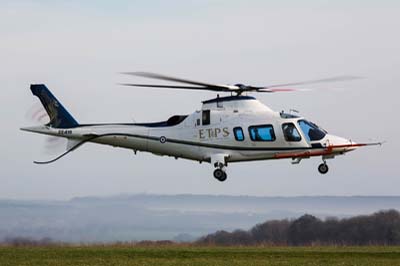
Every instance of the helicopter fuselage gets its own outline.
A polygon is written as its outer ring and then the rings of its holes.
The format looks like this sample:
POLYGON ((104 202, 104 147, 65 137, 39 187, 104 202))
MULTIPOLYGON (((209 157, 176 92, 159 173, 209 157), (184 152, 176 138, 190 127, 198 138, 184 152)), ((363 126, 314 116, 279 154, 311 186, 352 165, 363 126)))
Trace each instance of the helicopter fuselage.
POLYGON ((31 89, 33 94, 39 97, 50 118, 50 122, 46 125, 22 128, 22 130, 59 137, 68 138, 67 151, 50 161, 34 163, 43 164, 52 163, 88 142, 129 149, 135 151, 149 152, 157 155, 194 160, 200 162, 209 162, 215 168, 213 176, 221 182, 227 179, 226 168, 228 163, 246 161, 280 159, 291 158, 293 164, 297 164, 303 159, 321 155, 323 162, 318 168, 319 172, 323 174, 328 172, 326 160, 355 149, 362 146, 376 145, 381 143, 357 144, 347 139, 329 134, 324 130, 306 119, 297 115, 274 111, 253 97, 240 95, 216 98, 204 101, 201 110, 196 111, 189 115, 171 117, 165 121, 153 123, 117 123, 95 124, 79 124, 43 84, 32 84, 31 89))
POLYGON ((240 84, 232 85, 213 84, 146 72, 125 72, 124 74, 178 83, 186 85, 142 84, 123 83, 122 85, 140 87, 186 90, 202 90, 231 93, 232 96, 222 97, 204 101, 201 110, 185 116, 172 116, 166 121, 154 123, 143 123, 79 124, 54 96, 44 84, 31 84, 31 92, 39 98, 49 116, 50 120, 45 126, 22 128, 22 130, 61 137, 68 138, 67 151, 52 160, 43 162, 34 162, 40 164, 46 164, 56 161, 85 143, 90 142, 134 150, 135 154, 139 151, 150 152, 154 154, 211 163, 215 167, 214 177, 220 181, 227 180, 226 167, 230 162, 292 158, 292 163, 297 164, 303 159, 315 156, 321 156, 323 161, 318 168, 320 173, 325 174, 329 171, 325 160, 355 149, 362 146, 377 145, 382 143, 369 143, 357 144, 347 139, 329 134, 324 130, 313 123, 297 115, 274 111, 254 98, 242 94, 250 92, 269 93, 297 90, 286 86, 292 86, 340 81, 357 79, 357 77, 345 76, 291 83, 287 83, 264 86, 253 86, 240 84))
POLYGON ((58 129, 45 126, 30 128, 25 130, 56 136, 64 137, 70 139, 70 147, 81 141, 85 141, 103 144, 161 155, 183 158, 203 162, 212 162, 216 160, 225 165, 229 162, 235 162, 257 160, 306 157, 324 155, 328 157, 343 153, 355 149, 351 145, 356 144, 346 139, 324 133, 319 140, 312 141, 301 128, 299 121, 307 121, 303 118, 295 115, 275 112, 254 98, 247 96, 233 96, 213 99, 203 102, 202 109, 187 116, 175 116, 164 122, 152 123, 110 124, 84 124, 71 128, 58 129), (296 131, 295 138, 290 139, 285 134, 285 125, 290 125, 291 129, 296 131), (327 148, 344 145, 326 153, 327 148), (256 134, 264 134, 264 136, 257 136, 256 134))

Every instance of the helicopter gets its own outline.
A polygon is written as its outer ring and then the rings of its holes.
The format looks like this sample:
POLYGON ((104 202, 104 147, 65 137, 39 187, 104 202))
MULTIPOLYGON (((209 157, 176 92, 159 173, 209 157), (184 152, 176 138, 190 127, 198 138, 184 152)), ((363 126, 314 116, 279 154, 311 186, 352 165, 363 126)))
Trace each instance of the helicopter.
POLYGON ((68 140, 65 152, 50 161, 33 161, 37 164, 46 164, 53 163, 86 143, 104 144, 133 150, 135 154, 139 151, 152 153, 158 155, 210 163, 214 169, 213 176, 220 182, 227 180, 227 168, 229 163, 260 160, 292 159, 292 164, 299 164, 302 160, 312 157, 321 157, 322 162, 318 167, 319 173, 326 174, 329 169, 326 160, 346 153, 365 146, 381 145, 381 142, 367 143, 357 143, 345 138, 330 134, 319 126, 294 112, 280 112, 274 111, 248 93, 268 93, 285 92, 301 90, 287 87, 302 85, 353 80, 359 77, 347 76, 341 76, 330 78, 264 86, 255 86, 240 84, 230 85, 206 83, 148 72, 122 72, 124 74, 165 81, 175 84, 170 85, 160 84, 121 83, 120 85, 148 88, 187 90, 204 90, 229 94, 211 99, 202 101, 202 108, 188 115, 175 115, 162 122, 127 123, 80 124, 56 98, 44 84, 32 84, 30 88, 33 94, 38 97, 50 118, 49 122, 41 126, 25 127, 20 130, 64 138, 68 140))

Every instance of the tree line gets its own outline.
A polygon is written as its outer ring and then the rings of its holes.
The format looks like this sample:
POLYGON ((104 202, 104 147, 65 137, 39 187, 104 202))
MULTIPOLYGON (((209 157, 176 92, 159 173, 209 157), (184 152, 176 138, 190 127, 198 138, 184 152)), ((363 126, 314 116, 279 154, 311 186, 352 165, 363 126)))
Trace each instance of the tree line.
POLYGON ((311 215, 306 214, 296 219, 271 220, 254 226, 249 230, 236 230, 232 232, 220 231, 202 237, 196 241, 197 244, 216 245, 288 245, 292 246, 309 245, 400 245, 400 213, 395 210, 385 210, 369 215, 364 215, 347 218, 339 219, 335 217, 327 218, 323 220, 311 215))

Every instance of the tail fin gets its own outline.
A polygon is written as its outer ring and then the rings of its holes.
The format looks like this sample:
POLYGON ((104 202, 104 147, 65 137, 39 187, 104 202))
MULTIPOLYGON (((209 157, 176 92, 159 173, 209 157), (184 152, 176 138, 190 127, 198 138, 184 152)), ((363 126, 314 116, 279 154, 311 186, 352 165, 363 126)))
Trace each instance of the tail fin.
POLYGON ((74 127, 79 125, 78 123, 66 109, 62 105, 54 96, 45 85, 41 84, 31 84, 30 88, 33 94, 38 97, 46 110, 50 118, 50 122, 48 123, 51 127, 58 128, 69 128, 74 127))

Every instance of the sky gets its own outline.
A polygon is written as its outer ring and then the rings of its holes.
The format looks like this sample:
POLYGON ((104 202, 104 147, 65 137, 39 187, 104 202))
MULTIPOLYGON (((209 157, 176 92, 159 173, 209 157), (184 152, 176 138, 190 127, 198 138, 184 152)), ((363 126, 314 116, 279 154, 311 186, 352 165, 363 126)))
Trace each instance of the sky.
POLYGON ((0 145, 0 198, 19 199, 67 199, 79 196, 136 193, 180 194, 185 193, 272 196, 323 195, 399 195, 400 180, 397 165, 399 143, 398 139, 399 127, 396 108, 400 94, 398 89, 400 82, 400 1, 288 1, 235 1, 231 0, 149 1, 46 1, 14 1, 2 0, 0 4, 0 81, 3 87, 0 99, 1 140, 0 145), (45 83, 80 123, 104 122, 161 121, 175 114, 188 114, 201 108, 201 101, 216 97, 212 92, 153 90, 118 86, 120 82, 146 82, 141 79, 117 74, 124 71, 149 71, 214 83, 265 85, 344 75, 353 75, 365 78, 356 81, 308 86, 313 90, 305 92, 253 95, 276 111, 294 109, 332 133, 358 142, 369 141, 387 141, 382 147, 364 148, 329 161, 330 172, 322 177, 316 170, 321 158, 304 159, 300 165, 291 165, 290 160, 246 162, 228 165, 228 181, 221 183, 213 178, 211 165, 156 156, 146 153, 135 155, 132 151, 93 144, 87 144, 54 164, 37 166, 31 161, 50 159, 65 149, 61 145, 49 152, 45 136, 19 131, 20 127, 39 124, 28 117, 40 105, 29 89, 30 83, 45 83))

